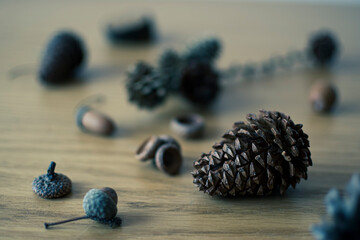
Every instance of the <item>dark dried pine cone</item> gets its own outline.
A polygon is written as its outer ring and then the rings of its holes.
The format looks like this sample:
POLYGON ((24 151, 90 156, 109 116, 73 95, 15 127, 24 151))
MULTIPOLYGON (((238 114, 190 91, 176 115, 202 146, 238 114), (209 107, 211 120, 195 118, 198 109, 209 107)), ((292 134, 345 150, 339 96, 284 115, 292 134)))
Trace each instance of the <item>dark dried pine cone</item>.
POLYGON ((317 64, 321 65, 325 65, 331 63, 334 59, 339 49, 338 50, 339 47, 336 39, 334 35, 330 32, 324 31, 325 32, 320 32, 315 34, 311 38, 309 42, 309 53, 311 57, 317 64))
POLYGON ((191 62, 183 68, 180 83, 180 90, 184 97, 196 105, 204 106, 208 105, 213 102, 216 97, 218 96, 220 88, 219 83, 219 76, 215 69, 213 68, 211 64, 203 62, 191 62))
POLYGON ((187 50, 184 54, 184 59, 187 61, 200 61, 211 62, 217 58, 221 50, 221 45, 220 41, 216 38, 209 38, 202 40, 193 44, 193 45, 189 46, 187 50))
POLYGON ((135 66, 133 70, 128 73, 127 85, 127 89, 130 101, 136 103, 139 107, 146 108, 152 108, 160 104, 164 101, 167 96, 168 91, 167 80, 160 74, 156 71, 149 65, 143 62, 138 62, 135 66))
POLYGON ((301 178, 307 179, 307 167, 312 165, 312 161, 310 157, 308 135, 303 132, 301 124, 295 124, 290 118, 283 113, 261 110, 258 117, 254 114, 248 114, 247 119, 250 123, 238 122, 234 124, 234 128, 227 133, 223 135, 224 140, 213 146, 213 150, 208 154, 202 154, 201 158, 194 162, 195 171, 192 173, 194 178, 193 182, 200 190, 211 195, 229 196, 268 195, 272 193, 276 188, 280 188, 280 193, 284 194, 290 184, 294 188, 301 178))

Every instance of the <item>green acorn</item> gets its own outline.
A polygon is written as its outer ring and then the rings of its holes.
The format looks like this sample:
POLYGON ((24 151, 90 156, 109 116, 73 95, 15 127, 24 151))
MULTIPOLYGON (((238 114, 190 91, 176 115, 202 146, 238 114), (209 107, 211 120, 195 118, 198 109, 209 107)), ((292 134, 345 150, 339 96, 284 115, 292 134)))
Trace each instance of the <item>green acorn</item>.
POLYGON ((115 191, 111 188, 104 188, 100 189, 92 189, 87 192, 83 200, 83 208, 86 215, 84 216, 67 220, 53 223, 44 223, 45 228, 47 229, 51 226, 69 222, 78 220, 83 219, 91 219, 104 224, 107 224, 113 228, 120 226, 122 221, 119 217, 116 217, 117 211, 117 195, 115 191))

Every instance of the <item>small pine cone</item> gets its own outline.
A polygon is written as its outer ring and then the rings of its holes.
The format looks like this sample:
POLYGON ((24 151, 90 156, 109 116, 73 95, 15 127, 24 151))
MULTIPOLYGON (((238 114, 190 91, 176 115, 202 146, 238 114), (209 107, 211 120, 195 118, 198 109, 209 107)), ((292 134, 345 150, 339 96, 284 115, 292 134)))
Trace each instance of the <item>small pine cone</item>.
POLYGON ((217 58, 221 50, 221 44, 218 38, 208 38, 195 43, 193 45, 189 46, 187 50, 184 54, 184 59, 187 61, 200 61, 211 62, 217 58))
POLYGON ((169 50, 164 51, 162 55, 160 57, 158 61, 159 70, 164 77, 168 78, 169 86, 170 84, 170 89, 175 90, 177 90, 179 86, 179 76, 181 71, 182 61, 178 53, 171 49, 167 49, 169 50))
POLYGON ((204 106, 208 105, 213 102, 218 95, 220 90, 219 81, 219 75, 216 71, 211 64, 203 62, 191 62, 183 68, 180 83, 180 90, 184 97, 196 105, 204 106))
POLYGON ((203 153, 199 160, 194 162, 195 171, 192 173, 194 178, 193 183, 203 191, 210 195, 231 196, 268 195, 272 193, 275 188, 279 188, 281 194, 284 194, 290 184, 294 188, 301 178, 307 179, 307 167, 312 165, 312 161, 310 157, 308 135, 303 132, 301 124, 295 124, 290 118, 283 113, 261 110, 258 117, 254 114, 248 114, 247 119, 250 123, 239 122, 235 123, 233 129, 223 135, 224 140, 214 145, 212 151, 208 154, 203 153))
POLYGON ((326 65, 332 62, 336 56, 338 52, 339 48, 337 41, 335 37, 331 32, 323 31, 324 32, 319 32, 313 35, 310 40, 309 43, 309 54, 316 64, 321 65, 326 65))
POLYGON ((129 100, 137 104, 141 108, 152 108, 159 105, 164 102, 168 92, 166 80, 163 76, 156 71, 149 65, 143 62, 138 62, 135 66, 133 70, 128 73, 127 85, 127 89, 129 96, 129 100))
POLYGON ((340 194, 338 190, 334 189, 330 190, 325 198, 325 202, 327 206, 328 218, 324 218, 330 220, 324 221, 320 224, 313 226, 312 231, 317 240, 360 240, 360 174, 354 174, 351 179, 344 194, 340 194))

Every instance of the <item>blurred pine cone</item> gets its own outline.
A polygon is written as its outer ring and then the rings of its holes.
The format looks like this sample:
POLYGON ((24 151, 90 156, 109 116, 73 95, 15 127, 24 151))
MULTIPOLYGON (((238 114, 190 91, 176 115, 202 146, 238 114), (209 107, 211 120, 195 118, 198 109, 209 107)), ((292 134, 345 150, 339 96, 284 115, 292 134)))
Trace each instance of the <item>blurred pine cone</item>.
POLYGON ((339 47, 336 39, 334 35, 330 32, 326 31, 322 31, 315 34, 310 38, 309 45, 309 53, 311 57, 315 62, 316 63, 320 65, 324 65, 328 64, 332 62, 336 56, 337 52, 339 51, 339 47))
POLYGON ((181 70, 182 64, 182 60, 177 52, 171 49, 168 49, 163 52, 158 61, 158 65, 159 71, 164 77, 168 78, 168 80, 169 86, 171 90, 178 90, 179 86, 179 77, 181 70))
POLYGON ((136 103, 139 107, 144 108, 152 108, 159 105, 164 102, 168 92, 168 85, 167 80, 163 75, 156 71, 149 65, 143 62, 138 62, 135 66, 133 70, 128 73, 127 85, 126 85, 130 102, 136 103))
POLYGON ((196 61, 188 63, 183 69, 180 81, 180 90, 182 95, 191 102, 196 105, 204 106, 208 105, 213 102, 218 95, 220 90, 219 79, 219 75, 216 71, 211 64, 203 62, 194 62, 196 61))
POLYGON ((268 195, 272 193, 276 188, 280 188, 280 193, 284 194, 290 184, 294 188, 301 178, 307 179, 307 167, 313 165, 310 156, 308 136, 302 130, 302 125, 294 123, 289 116, 279 112, 261 110, 258 117, 254 114, 248 114, 247 119, 250 123, 239 122, 235 123, 233 129, 223 135, 223 140, 219 143, 214 145, 212 151, 208 154, 202 154, 201 158, 194 162, 195 171, 192 174, 194 178, 193 182, 200 190, 211 195, 229 196, 268 195))
POLYGON ((215 60, 218 56, 221 50, 221 44, 218 38, 208 38, 203 40, 202 40, 195 43, 188 47, 183 56, 185 61, 198 61, 211 62, 215 60))
POLYGON ((317 225, 312 228, 313 232, 317 240, 356 240, 360 239, 360 175, 354 174, 347 187, 346 195, 343 198, 337 189, 332 189, 326 196, 325 200, 327 207, 328 214, 332 221, 324 221, 321 225, 317 225))

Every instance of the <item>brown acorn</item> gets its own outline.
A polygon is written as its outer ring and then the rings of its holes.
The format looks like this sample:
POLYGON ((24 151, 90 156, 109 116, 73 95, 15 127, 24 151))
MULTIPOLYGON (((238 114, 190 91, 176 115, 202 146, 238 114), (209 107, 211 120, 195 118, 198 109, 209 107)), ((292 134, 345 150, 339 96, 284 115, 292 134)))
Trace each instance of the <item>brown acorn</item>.
POLYGON ((307 179, 307 167, 312 165, 312 161, 310 157, 308 135, 303 132, 301 124, 296 124, 291 120, 289 116, 279 112, 261 110, 259 116, 252 114, 247 115, 248 123, 240 122, 236 122, 233 129, 224 134, 221 142, 214 145, 212 150, 209 154, 203 153, 200 158, 194 162, 195 171, 192 172, 193 178, 193 182, 200 190, 211 195, 228 196, 269 195, 276 189, 278 188, 283 195, 290 185, 295 188, 296 184, 300 182, 301 178, 307 179))
POLYGON ((317 112, 330 112, 333 108, 336 103, 338 97, 337 96, 337 91, 335 86, 330 83, 326 81, 321 80, 316 82, 312 85, 312 86, 310 90, 309 99, 311 103, 312 108, 317 112))

